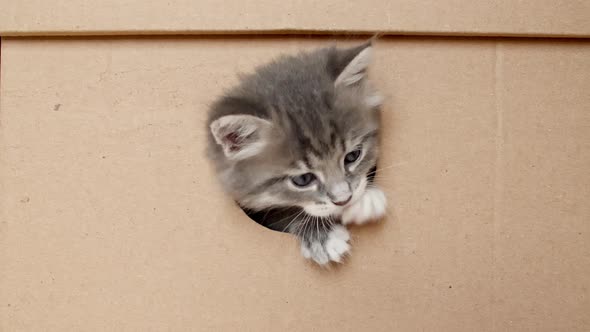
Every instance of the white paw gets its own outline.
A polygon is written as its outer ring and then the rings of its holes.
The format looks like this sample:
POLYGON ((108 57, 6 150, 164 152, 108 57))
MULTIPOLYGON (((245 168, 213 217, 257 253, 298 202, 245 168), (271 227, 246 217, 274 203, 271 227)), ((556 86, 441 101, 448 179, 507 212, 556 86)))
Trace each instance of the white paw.
POLYGON ((355 203, 345 209, 342 215, 342 222, 344 225, 352 223, 359 224, 363 224, 367 222, 377 220, 384 216, 385 214, 387 204, 385 195, 379 188, 369 188, 364 193, 355 203))
POLYGON ((301 252, 304 257, 308 259, 311 259, 320 265, 328 264, 330 261, 337 262, 341 262, 342 258, 350 251, 350 246, 348 243, 350 236, 345 227, 337 225, 328 233, 328 236, 324 243, 317 241, 312 242, 308 247, 304 242, 301 246, 301 252))

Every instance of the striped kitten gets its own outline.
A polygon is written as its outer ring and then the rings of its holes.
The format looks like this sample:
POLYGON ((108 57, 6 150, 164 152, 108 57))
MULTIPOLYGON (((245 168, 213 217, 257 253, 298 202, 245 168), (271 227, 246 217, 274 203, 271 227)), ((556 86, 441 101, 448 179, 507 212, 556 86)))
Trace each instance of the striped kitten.
POLYGON ((372 46, 370 42, 350 49, 324 48, 294 56, 284 56, 257 69, 253 74, 243 77, 241 83, 228 92, 212 106, 207 123, 210 129, 208 153, 216 168, 221 183, 226 191, 258 222, 270 228, 295 234, 300 240, 302 254, 321 265, 340 261, 349 251, 349 233, 343 225, 351 223, 361 224, 381 217, 385 214, 386 201, 383 192, 369 182, 378 158, 379 108, 382 99, 371 87, 367 79, 367 68, 371 60, 372 46))

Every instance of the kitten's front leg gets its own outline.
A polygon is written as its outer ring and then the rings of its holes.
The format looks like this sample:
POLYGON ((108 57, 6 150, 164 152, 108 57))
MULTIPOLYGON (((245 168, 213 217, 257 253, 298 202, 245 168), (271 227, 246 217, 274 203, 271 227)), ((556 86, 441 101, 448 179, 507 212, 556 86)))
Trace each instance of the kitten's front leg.
POLYGON ((317 229, 310 229, 309 231, 298 234, 301 242, 301 252, 304 257, 308 259, 311 259, 320 265, 325 265, 331 262, 341 262, 343 257, 348 254, 350 250, 350 246, 348 243, 350 236, 346 228, 340 225, 325 225, 320 227, 317 229))
POLYGON ((342 223, 345 225, 353 223, 360 225, 368 222, 377 220, 383 217, 385 214, 387 204, 385 194, 378 188, 372 187, 367 189, 359 199, 350 206, 345 209, 342 215, 342 223))

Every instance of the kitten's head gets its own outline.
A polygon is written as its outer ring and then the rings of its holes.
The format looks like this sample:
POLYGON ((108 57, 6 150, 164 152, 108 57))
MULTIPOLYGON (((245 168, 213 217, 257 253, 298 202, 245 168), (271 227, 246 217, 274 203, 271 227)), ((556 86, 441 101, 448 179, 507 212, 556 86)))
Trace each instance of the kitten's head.
POLYGON ((243 77, 241 83, 214 104, 209 116, 209 155, 214 162, 222 184, 241 206, 255 211, 278 207, 301 207, 310 215, 322 217, 341 214, 343 208, 355 201, 366 190, 368 173, 376 163, 378 153, 379 107, 381 99, 369 85, 366 77, 373 47, 369 42, 360 46, 348 49, 327 48, 294 56, 281 58, 256 70, 253 74, 243 77))

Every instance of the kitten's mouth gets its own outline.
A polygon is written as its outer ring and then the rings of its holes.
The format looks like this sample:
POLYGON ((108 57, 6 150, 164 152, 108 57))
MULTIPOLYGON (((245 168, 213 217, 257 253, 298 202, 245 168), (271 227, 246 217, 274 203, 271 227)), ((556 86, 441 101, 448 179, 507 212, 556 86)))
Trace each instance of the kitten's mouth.
POLYGON ((337 206, 322 205, 318 206, 312 206, 314 205, 304 208, 304 211, 309 215, 315 217, 325 218, 334 216, 338 216, 343 207, 337 206))

